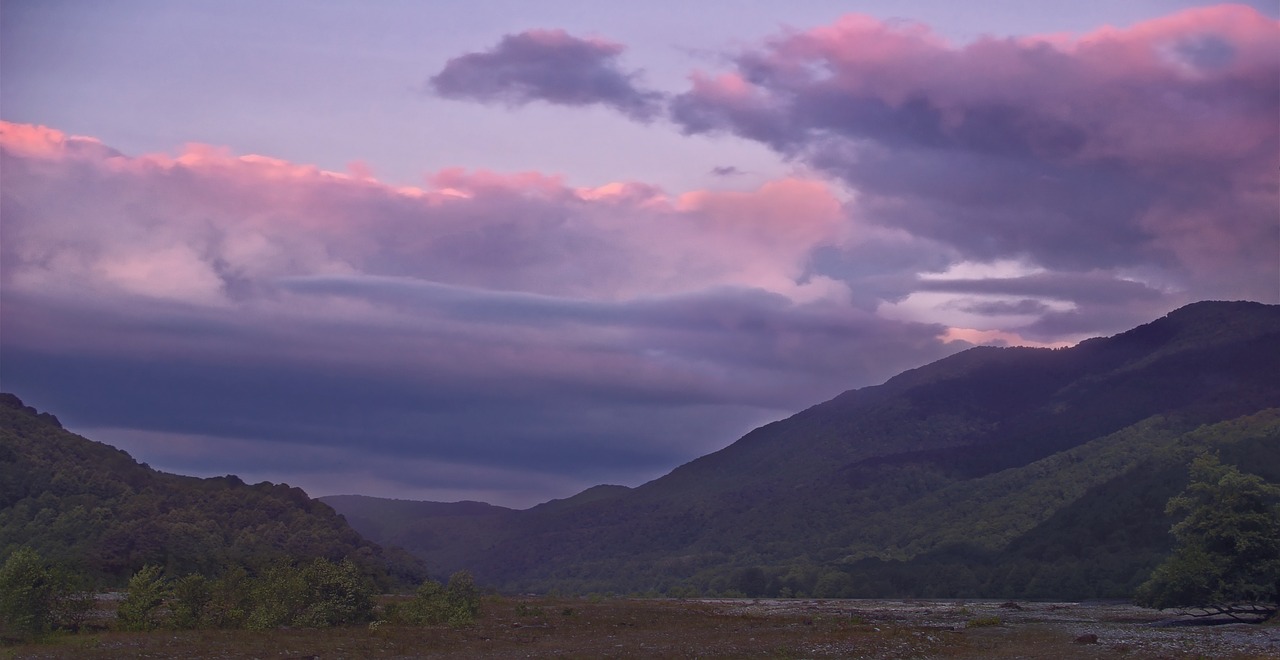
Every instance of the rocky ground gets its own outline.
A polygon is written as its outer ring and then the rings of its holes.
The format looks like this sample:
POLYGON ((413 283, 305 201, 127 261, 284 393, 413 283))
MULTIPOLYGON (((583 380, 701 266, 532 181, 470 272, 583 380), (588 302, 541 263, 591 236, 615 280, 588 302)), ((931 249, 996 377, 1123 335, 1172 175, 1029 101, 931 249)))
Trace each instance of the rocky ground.
MULTIPOLYGON (((1140 608, 1126 603, 1028 602, 936 600, 822 600, 814 601, 780 600, 714 601, 728 612, 777 617, 848 617, 877 626, 907 626, 928 642, 951 634, 968 637, 965 644, 947 645, 934 649, 940 658, 990 654, 994 657, 1050 657, 1040 654, 1051 652, 1062 657, 1203 658, 1280 658, 1280 626, 1237 623, 1221 625, 1180 625, 1188 620, 1173 613, 1140 608), (1017 651, 1026 646, 1026 656, 1017 651), (1069 649, 1060 645, 1070 640, 1069 649)), ((858 657, 858 650, 848 645, 831 651, 847 652, 849 657, 858 657)), ((910 657, 910 645, 903 645, 904 657, 910 657)), ((824 655, 829 649, 814 649, 816 655, 824 655)))
POLYGON ((0 657, 25 658, 520 658, 1103 658, 1200 658, 1255 659, 1280 657, 1280 625, 1154 626, 1171 615, 1122 604, 907 600, 678 600, 495 598, 486 602, 484 615, 472 626, 415 628, 383 624, 326 630, 98 632, 63 636, 42 644, 0 649, 0 657))

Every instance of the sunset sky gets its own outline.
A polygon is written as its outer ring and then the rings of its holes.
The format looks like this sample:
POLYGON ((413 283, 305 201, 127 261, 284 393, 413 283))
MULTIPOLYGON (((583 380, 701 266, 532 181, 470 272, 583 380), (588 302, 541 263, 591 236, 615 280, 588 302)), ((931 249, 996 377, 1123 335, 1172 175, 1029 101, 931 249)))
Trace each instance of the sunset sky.
POLYGON ((0 25, 0 388, 60 417, 66 426, 168 472, 286 482, 315 496, 346 493, 446 501, 466 499, 523 507, 606 482, 635 486, 731 442, 753 427, 980 343, 1062 346, 1127 329, 1199 299, 1280 301, 1280 13, 1274 0, 1226 5, 1187 1, 647 1, 306 2, 302 1, 1 1, 0 25))

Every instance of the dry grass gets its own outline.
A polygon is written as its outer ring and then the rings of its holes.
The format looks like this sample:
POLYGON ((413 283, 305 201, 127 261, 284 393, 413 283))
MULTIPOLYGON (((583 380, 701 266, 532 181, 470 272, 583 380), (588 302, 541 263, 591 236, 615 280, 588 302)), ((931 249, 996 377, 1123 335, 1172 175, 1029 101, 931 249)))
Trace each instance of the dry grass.
POLYGON ((1265 658, 1280 652, 1280 630, 1274 627, 1154 628, 1143 625, 1150 619, 1116 607, 1067 604, 1027 604, 1015 611, 993 603, 862 601, 694 601, 608 599, 600 600, 524 598, 488 600, 483 617, 469 627, 412 627, 381 625, 324 630, 103 632, 64 636, 42 644, 5 648, 0 655, 15 658, 418 658, 487 658, 536 657, 585 658, 1115 658, 1265 658), (1000 616, 1000 625, 965 628, 967 619, 1000 616), (1084 633, 1096 635, 1096 643, 1075 642, 1084 633))

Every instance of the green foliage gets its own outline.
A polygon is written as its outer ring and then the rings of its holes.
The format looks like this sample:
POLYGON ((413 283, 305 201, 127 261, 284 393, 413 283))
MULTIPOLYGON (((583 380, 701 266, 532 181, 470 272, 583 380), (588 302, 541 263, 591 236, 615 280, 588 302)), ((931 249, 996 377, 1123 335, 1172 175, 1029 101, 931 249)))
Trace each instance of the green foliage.
POLYGON ((252 629, 268 629, 284 626, 307 627, 315 628, 366 622, 372 619, 373 606, 372 591, 352 562, 346 561, 336 564, 320 558, 299 568, 283 564, 275 565, 255 581, 251 589, 252 606, 246 620, 246 626, 252 629))
POLYGON ((24 547, 13 551, 0 569, 0 637, 27 640, 39 639, 55 629, 77 630, 87 621, 95 605, 92 593, 82 589, 76 577, 64 568, 50 565, 37 553, 29 548, 24 547))
POLYGON ((103 586, 121 586, 145 564, 159 565, 170 577, 196 573, 214 577, 237 565, 257 572, 276 562, 350 558, 383 589, 420 582, 424 573, 420 562, 402 553, 385 550, 361 538, 331 507, 307 497, 300 489, 269 483, 247 485, 234 476, 200 479, 161 473, 135 462, 127 453, 65 431, 51 415, 37 413, 11 394, 0 394, 0 554, 23 545, 103 586))
POLYGON ((39 638, 51 628, 53 616, 53 588, 51 574, 37 553, 27 548, 22 548, 11 554, 0 570, 0 631, 7 636, 15 635, 26 638, 39 638))
POLYGON ((305 604, 306 584, 302 581, 300 572, 286 564, 278 564, 265 571, 252 585, 252 608, 249 612, 246 622, 246 627, 257 630, 272 629, 286 625, 301 612, 305 604))
POLYGON ((831 571, 823 575, 814 587, 814 595, 819 598, 845 598, 852 597, 855 592, 855 586, 853 578, 848 573, 837 571, 831 571))
POLYGON ((126 595, 118 608, 119 627, 126 630, 152 630, 165 625, 178 629, 207 628, 229 628, 270 629, 284 626, 317 628, 369 622, 373 617, 373 589, 357 565, 349 561, 338 562, 316 559, 299 567, 279 562, 253 578, 241 568, 232 568, 215 581, 196 573, 171 581, 165 579, 159 566, 147 565, 130 579, 126 595))
POLYGON ((169 603, 170 617, 170 626, 180 629, 191 629, 205 626, 208 622, 208 610, 213 598, 213 589, 208 578, 199 574, 191 574, 174 581, 171 588, 172 598, 169 603))
POLYGON ((1205 453, 1191 464, 1191 482, 1183 492, 1169 501, 1167 511, 1186 515, 1170 530, 1178 542, 1174 554, 1156 569, 1138 591, 1137 600, 1140 604, 1158 608, 1205 608, 1226 612, 1244 609, 1251 611, 1274 611, 1280 604, 1280 486, 1221 462, 1217 456, 1205 453))
MULTIPOLYGON (((397 608, 396 613, 399 622, 415 625, 430 625, 447 624, 456 626, 471 623, 481 612, 480 593, 470 573, 461 570, 450 577, 446 586, 427 578, 418 589, 413 599, 397 608)), ((541 615, 541 608, 518 609, 524 615, 541 615)))
POLYGON ((460 571, 451 575, 445 589, 445 601, 447 605, 448 617, 448 622, 454 624, 469 623, 480 614, 481 606, 480 592, 471 574, 466 571, 460 571))
POLYGON ((301 569, 302 579, 307 587, 305 597, 306 606, 293 621, 293 625, 304 627, 325 627, 366 622, 372 619, 373 607, 373 594, 371 588, 362 577, 358 568, 353 562, 346 561, 335 563, 317 559, 301 569))
POLYGON ((210 600, 203 610, 201 625, 213 628, 240 628, 246 625, 249 612, 253 609, 254 582, 242 567, 232 567, 224 572, 221 576, 210 584, 210 600))
POLYGON ((126 590, 126 594, 119 606, 117 617, 120 627, 126 630, 143 631, 158 628, 161 624, 160 609, 171 593, 168 585, 162 574, 162 568, 157 565, 147 565, 130 578, 126 590))
POLYGON ((986 617, 977 617, 968 620, 965 625, 966 628, 989 627, 999 626, 1002 625, 1002 620, 996 616, 990 616, 986 617))

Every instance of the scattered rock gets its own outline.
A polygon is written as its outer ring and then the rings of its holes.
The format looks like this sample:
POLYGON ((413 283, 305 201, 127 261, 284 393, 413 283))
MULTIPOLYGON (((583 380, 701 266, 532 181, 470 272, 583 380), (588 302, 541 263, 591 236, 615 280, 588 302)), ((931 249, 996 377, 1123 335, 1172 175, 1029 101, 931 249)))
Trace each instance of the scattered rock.
POLYGON ((998 606, 1003 609, 1018 610, 1023 610, 1024 608, 1016 602, 1011 601, 1003 603, 998 606))

